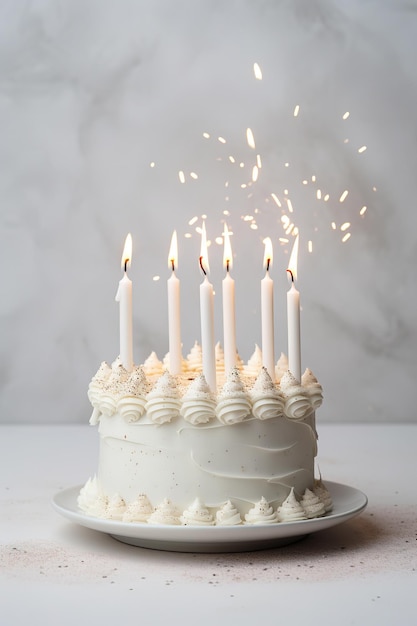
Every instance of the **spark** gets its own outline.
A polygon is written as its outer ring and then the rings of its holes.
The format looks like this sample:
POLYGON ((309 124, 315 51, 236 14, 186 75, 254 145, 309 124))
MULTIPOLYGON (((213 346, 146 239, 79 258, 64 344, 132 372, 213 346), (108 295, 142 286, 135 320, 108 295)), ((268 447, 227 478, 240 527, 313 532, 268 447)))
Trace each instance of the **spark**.
POLYGON ((362 216, 365 214, 365 213, 367 209, 367 206, 363 206, 360 211, 359 213, 361 217, 362 216))
POLYGON ((293 114, 294 117, 297 117, 299 113, 300 107, 301 106, 297 104, 294 109, 293 114))
POLYGON ((311 177, 311 181, 314 182, 316 182, 316 175, 312 175, 311 177))
POLYGON ((235 163, 235 158, 232 156, 230 156, 228 157, 230 162, 233 163, 235 163))
POLYGON ((293 208, 291 200, 288 198, 286 199, 288 210, 291 213, 293 213, 293 208))
POLYGON ((308 252, 311 253, 312 253, 313 249, 313 244, 312 240, 309 240, 308 243, 308 252))
POLYGON ((347 197, 349 192, 348 190, 344 190, 342 194, 339 199, 339 202, 342 203, 343 203, 346 198, 347 197))
POLYGON ((224 210, 223 213, 225 216, 230 216, 230 212, 228 210, 224 210))
POLYGON ((331 226, 333 230, 336 230, 337 227, 335 222, 331 222, 331 226))
POLYGON ((206 132, 205 133, 204 131, 203 136, 205 139, 209 139, 210 138, 210 134, 206 132))
POLYGON ((192 237, 192 234, 187 232, 187 233, 184 234, 184 237, 188 239, 192 237))
POLYGON ((199 219, 197 218, 199 217, 195 216, 189 220, 188 224, 191 226, 199 219))
POLYGON ((289 243, 289 239, 287 238, 282 237, 278 238, 278 240, 281 244, 285 244, 289 243))
POLYGON ((347 233, 343 236, 342 241, 342 243, 344 243, 351 237, 351 233, 347 233))
POLYGON ((257 166, 260 170, 262 167, 261 156, 258 154, 257 153, 256 159, 257 163, 257 166))
POLYGON ((329 200, 330 196, 329 194, 326 194, 323 199, 324 199, 325 203, 326 202, 329 200))
POLYGON ((219 142, 223 144, 225 144, 226 143, 226 139, 221 136, 219 136, 218 139, 219 142))
POLYGON ((221 245, 223 244, 223 237, 218 236, 218 237, 215 238, 215 240, 216 244, 221 245))
POLYGON ((182 184, 186 183, 185 182, 185 175, 183 171, 181 169, 178 173, 179 179, 182 184))
POLYGON ((150 165, 151 168, 154 168, 155 166, 155 162, 151 162, 150 165))
POLYGON ((271 193, 271 196, 274 201, 277 205, 277 206, 281 208, 282 207, 281 203, 279 199, 276 195, 275 193, 271 193))
POLYGON ((308 184, 308 180, 304 179, 302 182, 303 185, 307 185, 308 184))
POLYGON ((249 128, 247 128, 246 132, 247 142, 249 146, 250 147, 254 149, 256 148, 254 136, 252 130, 249 128))
POLYGON ((258 225, 256 223, 252 223, 251 222, 250 227, 252 230, 256 230, 258 229, 258 225))
POLYGON ((190 175, 190 177, 194 179, 195 180, 199 179, 198 178, 198 176, 195 172, 191 172, 190 175))
POLYGON ((343 232, 347 230, 351 225, 351 223, 350 222, 346 222, 344 223, 340 226, 340 230, 343 232))
POLYGON ((158 275, 154 275, 152 280, 155 282, 160 280, 160 276, 158 275))
POLYGON ((358 149, 358 153, 360 154, 367 150, 367 146, 365 145, 364 145, 358 149))
POLYGON ((317 189, 316 196, 319 201, 322 197, 322 193, 320 189, 317 189))
POLYGON ((244 215, 246 216, 242 216, 243 221, 247 222, 249 221, 253 221, 253 216, 249 215, 244 215))
POLYGON ((350 114, 348 111, 347 112, 346 111, 342 117, 343 120, 345 120, 349 118, 350 114))
POLYGON ((285 162, 284 165, 284 167, 288 168, 289 166, 289 162, 285 162))
POLYGON ((255 182, 257 181, 259 172, 258 166, 254 165, 252 171, 252 181, 255 182))
POLYGON ((256 79, 258 80, 262 80, 262 71, 258 63, 255 62, 253 66, 254 74, 256 79))

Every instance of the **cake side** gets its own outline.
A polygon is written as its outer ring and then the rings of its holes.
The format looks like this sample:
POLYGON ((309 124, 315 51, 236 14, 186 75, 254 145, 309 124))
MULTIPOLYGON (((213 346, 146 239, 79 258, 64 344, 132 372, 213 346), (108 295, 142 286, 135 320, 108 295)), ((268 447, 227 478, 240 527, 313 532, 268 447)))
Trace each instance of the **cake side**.
POLYGON ((247 523, 273 523, 287 519, 297 519, 324 514, 329 509, 328 492, 314 479, 314 460, 317 453, 317 436, 315 426, 315 411, 322 403, 322 388, 310 370, 306 370, 301 382, 296 380, 279 360, 279 383, 274 383, 265 369, 249 361, 246 367, 234 368, 226 376, 218 358, 218 380, 224 379, 218 395, 212 393, 198 367, 198 347, 194 347, 182 375, 174 377, 165 370, 154 354, 141 366, 128 373, 117 359, 111 367, 103 362, 89 386, 89 397, 94 408, 90 423, 99 424, 100 445, 98 477, 87 482, 79 497, 79 507, 88 514, 115 519, 156 523, 210 524, 247 523))

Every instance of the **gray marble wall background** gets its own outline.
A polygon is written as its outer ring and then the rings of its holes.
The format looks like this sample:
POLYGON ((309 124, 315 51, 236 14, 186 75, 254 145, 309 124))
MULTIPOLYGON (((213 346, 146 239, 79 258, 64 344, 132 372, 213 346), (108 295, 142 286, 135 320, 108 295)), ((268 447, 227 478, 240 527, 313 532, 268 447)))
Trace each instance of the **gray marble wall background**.
POLYGON ((286 350, 285 270, 292 241, 280 243, 286 189, 294 207, 292 217, 300 230, 299 288, 302 300, 302 364, 311 368, 323 384, 326 398, 319 419, 330 421, 415 421, 416 331, 416 268, 417 2, 388 0, 198 1, 0 1, 0 112, 1 328, 1 420, 5 422, 87 422, 90 410, 86 394, 88 382, 102 360, 112 361, 118 353, 118 305, 113 301, 119 280, 121 251, 127 231, 133 232, 134 256, 130 275, 134 283, 134 360, 141 363, 153 349, 161 359, 168 349, 166 289, 168 247, 174 227, 179 234, 184 353, 200 338, 198 291, 199 226, 205 213, 210 247, 211 277, 216 289, 216 329, 221 338, 222 247, 215 242, 226 220, 233 232, 234 266, 237 294, 237 332, 239 352, 245 361, 261 341, 259 295, 265 235, 273 239, 277 354, 286 350), (263 157, 259 180, 249 187, 254 159, 258 153, 263 157), (246 127, 253 129, 257 150, 247 147, 246 127), (254 78, 254 61, 263 69, 263 81, 254 78), (284 203, 282 211, 272 200, 272 192, 284 203), (338 199, 346 188, 350 193, 342 204, 338 199), (179 183, 178 171, 185 172, 186 184, 179 183))

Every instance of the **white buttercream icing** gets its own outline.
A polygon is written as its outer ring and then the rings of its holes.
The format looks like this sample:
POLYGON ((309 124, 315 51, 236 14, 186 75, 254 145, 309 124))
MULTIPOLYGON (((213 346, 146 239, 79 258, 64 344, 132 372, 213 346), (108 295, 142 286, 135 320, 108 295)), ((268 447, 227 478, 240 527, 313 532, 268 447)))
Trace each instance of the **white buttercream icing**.
POLYGON ((93 506, 98 496, 101 491, 99 485, 98 480, 96 476, 92 477, 94 478, 89 478, 85 484, 81 489, 77 499, 77 503, 80 509, 88 513, 93 506))
POLYGON ((321 406, 323 399, 323 393, 322 386, 309 368, 307 368, 302 376, 302 384, 306 390, 314 411, 321 406))
POLYGON ((284 407, 284 400, 282 395, 272 380, 266 368, 262 367, 256 381, 254 386, 250 392, 250 396, 252 401, 252 411, 254 416, 259 419, 270 419, 282 416, 284 407))
POLYGON ((88 510, 88 514, 95 517, 101 517, 105 518, 107 515, 107 510, 109 499, 105 494, 99 493, 95 499, 91 504, 88 510))
POLYGON ((181 404, 179 391, 175 379, 167 370, 157 381, 151 392, 147 395, 146 410, 147 414, 154 423, 161 424, 169 422, 179 415, 181 404))
POLYGON ((139 367, 135 367, 123 386, 122 395, 118 400, 116 410, 129 422, 135 422, 143 416, 145 412, 147 383, 145 374, 142 367, 140 365, 139 367))
POLYGON ((216 525, 226 526, 233 525, 237 525, 242 524, 242 520, 240 515, 238 511, 229 499, 216 513, 216 525))
POLYGON ((300 384, 289 370, 288 370, 282 377, 280 383, 280 387, 285 399, 284 411, 287 417, 298 420, 299 419, 303 419, 314 410, 305 388, 300 384))
POLYGON ((123 498, 118 494, 114 494, 109 500, 106 510, 105 517, 108 519, 119 521, 122 520, 124 513, 126 509, 126 504, 123 498))
POLYGON ((248 360, 246 366, 244 366, 244 371, 247 375, 257 377, 262 367, 262 351, 256 343, 254 351, 248 360))
POLYGON ((172 503, 169 499, 165 498, 163 501, 148 518, 147 522, 151 524, 158 524, 177 525, 181 525, 180 517, 180 513, 178 510, 172 503))
POLYGON ((243 421, 251 412, 251 406, 248 395, 245 390, 239 375, 238 368, 233 368, 228 375, 226 381, 218 398, 218 403, 216 409, 217 418, 224 424, 233 424, 243 421))
POLYGON ((215 346, 215 359, 216 371, 217 373, 224 372, 225 368, 224 359, 224 351, 219 341, 215 346))
POLYGON ((206 423, 215 417, 216 401, 214 394, 211 391, 203 374, 199 374, 190 384, 186 393, 183 397, 180 412, 184 419, 194 425, 206 423))
POLYGON ((154 512, 154 509, 150 502, 148 498, 145 494, 139 494, 136 499, 128 503, 127 507, 123 515, 123 522, 146 522, 151 514, 154 512))
POLYGON ((288 368, 288 360, 287 356, 283 353, 281 351, 281 354, 276 364, 275 370, 276 380, 279 382, 284 374, 287 372, 288 368))
POLYGON ((130 375, 120 362, 118 365, 112 368, 110 376, 107 379, 104 385, 103 391, 100 397, 99 408, 102 413, 107 416, 112 416, 116 411, 118 399, 123 395, 124 384, 130 375))
POLYGON ((199 343, 196 340, 187 357, 187 362, 189 370, 193 371, 202 372, 202 349, 199 343))
POLYGON ((196 498, 192 504, 184 511, 180 519, 182 525, 196 525, 201 526, 214 525, 214 520, 212 515, 206 507, 199 498, 196 498))
POLYGON ((294 490, 292 487, 290 493, 287 497, 277 511, 278 519, 281 522, 286 522, 297 521, 307 519, 307 517, 302 506, 295 496, 294 490))
POLYGON ((333 502, 330 493, 321 479, 315 481, 313 491, 314 493, 320 500, 323 504, 325 508, 326 513, 331 511, 333 507, 333 502))
POLYGON ((309 519, 323 516, 326 512, 325 507, 323 503, 316 494, 311 491, 310 489, 306 489, 304 494, 301 500, 301 504, 305 512, 307 518, 309 519))
POLYGON ((245 516, 246 523, 253 524, 266 524, 277 523, 278 521, 277 513, 276 513, 273 508, 263 496, 260 501, 252 508, 249 511, 245 516))
POLYGON ((160 376, 163 372, 163 365, 157 355, 153 350, 143 364, 144 373, 148 376, 160 376))

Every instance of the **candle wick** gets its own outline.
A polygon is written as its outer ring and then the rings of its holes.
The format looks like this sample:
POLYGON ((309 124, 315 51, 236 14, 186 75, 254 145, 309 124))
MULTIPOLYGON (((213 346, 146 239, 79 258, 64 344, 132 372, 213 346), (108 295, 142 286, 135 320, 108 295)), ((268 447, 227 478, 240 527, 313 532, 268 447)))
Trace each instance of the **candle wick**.
POLYGON ((230 270, 230 261, 231 260, 227 259, 226 264, 226 270, 228 274, 230 270))
POLYGON ((203 256, 200 256, 199 259, 200 266, 202 271, 205 276, 207 275, 205 270, 203 266, 203 256))
POLYGON ((125 259, 124 264, 124 272, 127 273, 127 270, 129 259, 125 259))
POLYGON ((268 258, 267 261, 266 271, 269 272, 270 266, 270 258, 268 258))
POLYGON ((173 273, 175 270, 175 263, 174 259, 171 259, 171 264, 173 273))
POLYGON ((294 283, 294 276, 292 270, 288 269, 287 268, 287 272, 290 274, 292 283, 294 283))

